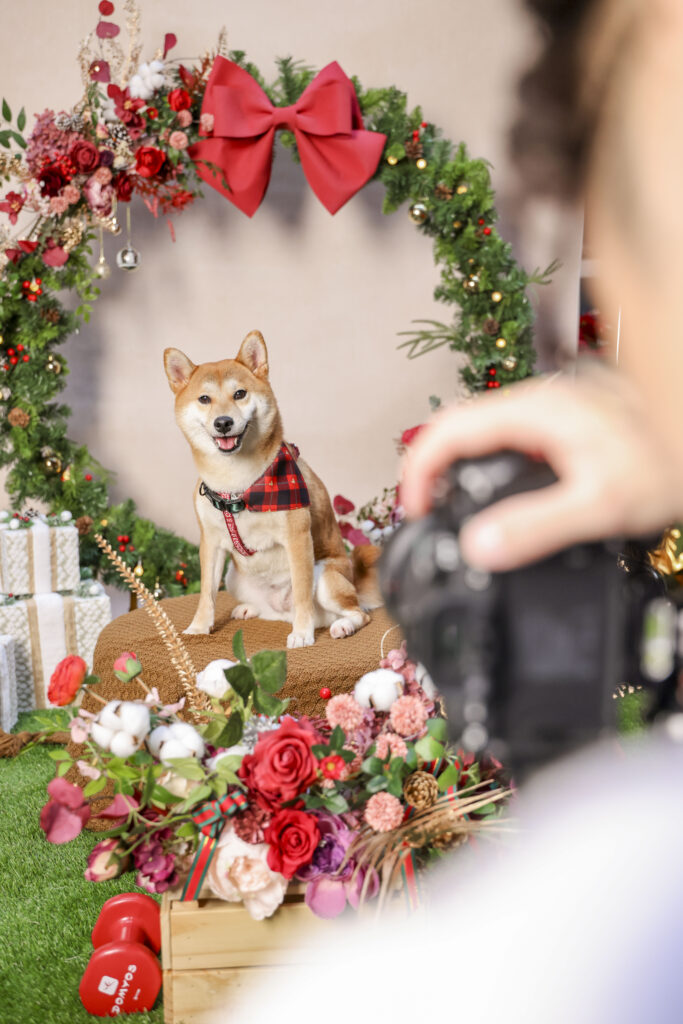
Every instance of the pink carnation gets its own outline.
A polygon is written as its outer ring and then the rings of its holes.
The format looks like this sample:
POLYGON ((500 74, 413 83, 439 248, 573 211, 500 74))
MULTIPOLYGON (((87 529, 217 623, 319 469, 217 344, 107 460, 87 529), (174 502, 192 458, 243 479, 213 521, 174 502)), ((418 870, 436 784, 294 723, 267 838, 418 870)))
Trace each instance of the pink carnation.
POLYGON ((394 757, 405 758, 407 754, 407 748, 403 739, 399 736, 393 733, 383 733, 377 737, 375 754, 379 759, 384 760, 389 753, 394 757))
POLYGON ((70 203, 63 195, 58 195, 50 198, 50 209, 52 214, 59 215, 65 213, 70 203))
POLYGON ((62 195, 70 205, 76 203, 79 199, 81 194, 79 188, 73 184, 69 184, 62 190, 62 195))
POLYGON ((402 736, 412 736, 422 731, 428 716, 427 710, 417 696, 405 695, 396 700, 392 705, 390 711, 390 719, 392 727, 402 736))
POLYGON ((168 139, 170 146, 178 150, 184 150, 188 144, 188 138, 184 131, 176 131, 172 131, 168 139))
POLYGON ((179 125, 184 128, 189 126, 192 122, 192 115, 190 110, 184 109, 177 112, 176 119, 179 125))
POLYGON ((212 132, 214 127, 214 114, 206 112, 208 113, 202 113, 200 117, 200 131, 205 134, 212 132))
POLYGON ((363 723, 364 711, 351 694, 340 694, 332 698, 326 705, 326 717, 332 729, 339 725, 347 733, 353 732, 363 723))
POLYGON ((399 799, 386 792, 380 792, 373 795, 367 803, 364 814, 365 820, 370 827, 379 832, 388 832, 398 827, 404 819, 404 809, 399 799))

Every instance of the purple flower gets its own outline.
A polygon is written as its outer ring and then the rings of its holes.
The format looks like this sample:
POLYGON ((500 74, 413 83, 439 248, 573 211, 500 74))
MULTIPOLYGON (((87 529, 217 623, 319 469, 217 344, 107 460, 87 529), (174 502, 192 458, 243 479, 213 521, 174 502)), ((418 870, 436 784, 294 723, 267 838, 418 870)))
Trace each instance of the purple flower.
POLYGON ((134 866, 139 869, 135 880, 135 884, 153 894, 161 893, 177 884, 178 878, 175 868, 175 858, 173 853, 164 851, 163 840, 168 839, 172 836, 172 831, 168 829, 162 829, 145 840, 133 853, 134 866))
MULTIPOLYGON (((356 870, 356 865, 352 857, 341 867, 354 835, 339 816, 322 812, 317 815, 321 839, 311 863, 297 871, 297 879, 308 882, 305 897, 306 903, 316 915, 325 918, 333 918, 342 913, 348 903, 355 908, 359 907, 361 893, 366 875, 366 869, 356 870)), ((374 869, 366 893, 366 898, 372 898, 379 891, 379 879, 374 869)))

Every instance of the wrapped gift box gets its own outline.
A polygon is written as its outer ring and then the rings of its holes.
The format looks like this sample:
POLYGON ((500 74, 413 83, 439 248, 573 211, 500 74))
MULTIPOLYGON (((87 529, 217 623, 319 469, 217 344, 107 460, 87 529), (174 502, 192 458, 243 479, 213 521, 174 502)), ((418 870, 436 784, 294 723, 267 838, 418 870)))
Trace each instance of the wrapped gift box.
POLYGON ((11 634, 15 642, 15 662, 18 711, 50 706, 47 697, 47 689, 51 675, 59 661, 69 654, 78 654, 92 667, 94 649, 100 632, 111 619, 110 599, 105 595, 87 597, 67 596, 51 593, 0 604, 0 634, 11 634))
POLYGON ((0 727, 4 732, 9 732, 16 722, 18 717, 15 660, 15 641, 11 635, 3 634, 0 638, 0 727))
POLYGON ((4 594, 22 595, 45 594, 57 591, 72 591, 78 587, 80 579, 78 531, 72 522, 52 524, 39 517, 35 517, 13 529, 12 524, 18 521, 10 519, 0 523, 0 592, 4 594))

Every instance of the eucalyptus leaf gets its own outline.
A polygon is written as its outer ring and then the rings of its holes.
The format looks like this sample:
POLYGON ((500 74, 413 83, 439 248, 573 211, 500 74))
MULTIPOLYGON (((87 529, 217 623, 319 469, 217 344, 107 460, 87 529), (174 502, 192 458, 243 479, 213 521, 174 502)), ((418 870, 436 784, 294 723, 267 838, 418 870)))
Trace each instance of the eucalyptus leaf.
POLYGON ((250 661, 255 675, 261 689, 270 694, 277 692, 285 684, 287 672, 287 657, 285 651, 263 651, 254 655, 250 661))

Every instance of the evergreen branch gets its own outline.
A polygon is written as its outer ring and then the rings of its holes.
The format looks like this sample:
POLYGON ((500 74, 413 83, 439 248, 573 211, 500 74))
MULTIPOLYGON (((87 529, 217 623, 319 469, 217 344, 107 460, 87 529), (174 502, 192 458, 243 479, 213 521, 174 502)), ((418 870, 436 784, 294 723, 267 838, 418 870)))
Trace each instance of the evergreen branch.
POLYGON ((407 340, 398 344, 397 349, 408 348, 408 359, 413 359, 432 351, 446 344, 454 344, 459 338, 453 325, 447 325, 437 321, 426 319, 413 320, 417 324, 432 324, 432 329, 424 328, 417 330, 397 332, 399 336, 407 336, 407 340))
POLYGON ((194 711, 208 710, 208 701, 197 689, 195 683, 197 672, 191 658, 170 618, 143 583, 124 562, 100 533, 94 535, 95 541, 142 604, 145 610, 152 618, 154 625, 169 653, 171 662, 181 681, 189 707, 194 711))

